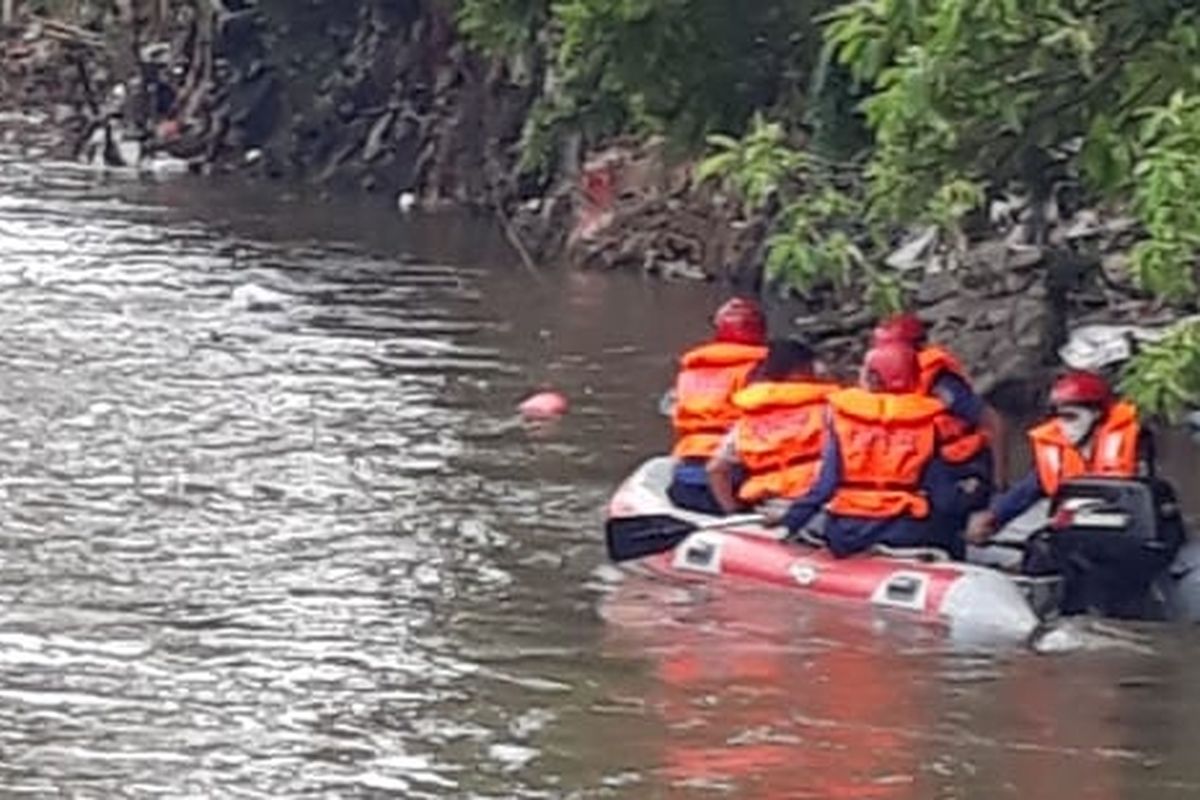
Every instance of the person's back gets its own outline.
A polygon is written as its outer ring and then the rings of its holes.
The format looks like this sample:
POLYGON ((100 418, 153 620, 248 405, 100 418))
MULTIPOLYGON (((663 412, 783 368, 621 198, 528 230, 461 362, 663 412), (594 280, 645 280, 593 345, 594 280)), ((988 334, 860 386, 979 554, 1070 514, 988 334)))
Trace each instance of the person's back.
POLYGON ((748 385, 751 372, 767 352, 760 346, 722 342, 713 342, 693 348, 682 357, 674 389, 675 399, 672 420, 677 439, 672 454, 677 458, 707 458, 713 454, 725 434, 739 416, 739 411, 733 401, 734 396, 748 385))
POLYGON ((941 546, 956 554, 962 549, 948 538, 950 532, 940 525, 929 497, 938 493, 930 485, 931 469, 939 458, 938 418, 946 413, 943 405, 919 391, 916 352, 900 343, 890 343, 871 349, 863 365, 863 388, 842 390, 830 396, 829 434, 817 483, 789 512, 784 522, 792 532, 802 529, 823 506, 829 514, 824 533, 832 552, 843 557, 881 544, 899 547, 941 546))
POLYGON ((833 384, 810 380, 756 384, 738 394, 735 401, 744 414, 737 426, 736 447, 739 460, 747 469, 747 477, 739 491, 739 498, 744 504, 752 505, 773 498, 795 499, 810 488, 817 475, 824 438, 824 420, 828 396, 839 388, 833 384))
POLYGON ((766 326, 761 310, 752 301, 736 298, 721 306, 714 318, 715 340, 692 349, 681 358, 679 372, 675 382, 672 417, 675 439, 672 455, 677 459, 668 494, 673 503, 682 508, 708 513, 720 513, 721 509, 709 490, 706 464, 740 414, 733 402, 734 395, 748 384, 752 373, 766 354, 765 340, 766 326))
POLYGON ((872 334, 875 345, 893 342, 908 344, 917 351, 919 373, 918 391, 941 402, 947 411, 939 420, 940 454, 953 474, 958 487, 942 522, 963 531, 970 515, 987 507, 996 483, 1003 484, 1007 470, 1007 450, 1002 419, 976 392, 961 362, 946 348, 930 343, 924 323, 913 314, 899 314, 882 321, 872 334))
POLYGON ((775 499, 794 499, 808 490, 815 479, 823 446, 826 399, 838 387, 817 377, 814 353, 806 344, 790 340, 774 340, 769 345, 767 354, 753 384, 737 393, 733 400, 741 415, 708 464, 710 489, 724 511, 731 512, 775 499), (744 479, 735 492, 735 476, 740 473, 744 479))

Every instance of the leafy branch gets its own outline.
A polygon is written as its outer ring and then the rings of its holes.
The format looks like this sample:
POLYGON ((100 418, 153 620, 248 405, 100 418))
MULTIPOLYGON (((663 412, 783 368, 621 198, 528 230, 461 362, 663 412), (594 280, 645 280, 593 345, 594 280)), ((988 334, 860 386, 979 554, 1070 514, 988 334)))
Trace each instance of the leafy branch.
MULTIPOLYGON (((898 309, 904 296, 899 281, 874 266, 881 261, 886 240, 881 228, 867 225, 867 208, 861 169, 851 165, 840 164, 791 147, 783 127, 756 115, 746 136, 739 140, 722 134, 708 137, 715 152, 701 163, 694 174, 699 181, 714 180, 741 199, 745 212, 761 213, 776 199, 779 211, 773 215, 772 231, 767 241, 765 268, 766 276, 803 293, 826 287, 846 297, 865 281, 868 301, 880 312, 898 309)), ((957 207, 944 209, 948 215, 957 207)))
POLYGON ((1200 399, 1200 322, 1186 322, 1179 325, 1161 341, 1146 346, 1127 366, 1120 384, 1121 391, 1135 402, 1143 412, 1176 422, 1187 410, 1195 408, 1200 399))

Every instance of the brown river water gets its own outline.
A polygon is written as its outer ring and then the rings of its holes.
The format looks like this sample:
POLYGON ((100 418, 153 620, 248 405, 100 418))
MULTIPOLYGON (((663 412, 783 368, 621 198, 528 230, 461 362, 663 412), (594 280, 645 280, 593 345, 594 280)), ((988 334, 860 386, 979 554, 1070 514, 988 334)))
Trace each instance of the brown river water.
MULTIPOLYGON (((375 202, 280 198, 278 187, 112 178, 0 156, 0 797, 807 798, 1151 798, 1200 796, 1200 633, 1162 626, 1112 627, 1105 636, 1059 655, 968 649, 930 628, 761 592, 684 589, 627 579, 603 564, 600 509, 620 477, 668 441, 655 405, 677 351, 703 333, 716 290, 615 275, 525 271, 487 223, 462 217, 402 218, 375 202), (513 417, 516 401, 542 384, 566 391, 575 406, 559 426, 531 431, 513 417)), ((1192 445, 1178 438, 1164 449, 1196 511, 1192 445)))

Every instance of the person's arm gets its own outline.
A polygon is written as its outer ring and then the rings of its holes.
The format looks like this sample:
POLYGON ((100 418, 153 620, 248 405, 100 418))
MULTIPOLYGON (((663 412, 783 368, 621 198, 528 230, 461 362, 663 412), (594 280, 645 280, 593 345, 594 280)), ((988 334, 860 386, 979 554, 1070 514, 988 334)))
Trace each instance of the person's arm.
POLYGON ((952 416, 986 434, 990 441, 994 483, 998 487, 1007 486, 1008 452, 1004 420, 997 411, 985 402, 966 381, 954 374, 947 373, 937 378, 932 391, 933 396, 942 402, 952 416))
POLYGON ((968 540, 977 544, 984 542, 1010 522, 1020 516, 1045 496, 1036 472, 1031 472, 994 501, 991 509, 974 514, 969 522, 967 536, 968 540))
POLYGON ((710 490, 715 500, 726 514, 735 513, 740 507, 734 491, 734 471, 737 464, 737 450, 736 445, 737 427, 736 423, 722 440, 716 451, 706 464, 710 490))
POLYGON ((982 425, 982 420, 987 406, 964 379, 951 373, 943 373, 936 380, 931 391, 934 398, 940 401, 951 415, 974 427, 982 425))
POLYGON ((794 502, 784 517, 784 524, 790 532, 794 533, 802 529, 833 497, 841 481, 841 459, 836 437, 833 432, 832 423, 827 423, 824 445, 822 451, 821 464, 817 479, 806 494, 794 502))
POLYGON ((1032 471, 995 500, 993 506, 997 528, 1001 528, 1024 513, 1036 503, 1045 497, 1036 471, 1032 471))

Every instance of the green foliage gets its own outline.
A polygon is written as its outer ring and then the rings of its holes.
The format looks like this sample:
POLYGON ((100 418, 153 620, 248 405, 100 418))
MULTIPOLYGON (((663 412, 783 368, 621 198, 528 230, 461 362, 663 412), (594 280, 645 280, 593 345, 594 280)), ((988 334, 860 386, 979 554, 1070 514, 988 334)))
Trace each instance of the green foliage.
POLYGON ((1162 341, 1149 345, 1128 364, 1120 385, 1121 391, 1136 403, 1143 412, 1172 421, 1178 421, 1184 412, 1200 404, 1200 322, 1181 323, 1162 341))
POLYGON ((965 215, 980 205, 984 198, 984 191, 979 182, 961 178, 956 178, 941 184, 931 199, 926 210, 928 221, 938 225, 947 231, 953 229, 965 215))
POLYGON ((1134 206, 1150 237, 1136 246, 1133 252, 1133 272, 1139 284, 1150 291, 1168 298, 1194 298, 1196 289, 1194 270, 1200 238, 1200 95, 1186 95, 1181 92, 1172 96, 1166 105, 1146 111, 1139 142, 1140 157, 1135 168, 1134 206))
POLYGON ((869 302, 881 312, 898 309, 904 296, 898 281, 881 273, 875 266, 883 239, 878 230, 863 225, 866 212, 859 173, 853 166, 836 164, 790 146, 783 126, 756 115, 747 134, 741 140, 725 135, 711 135, 708 142, 714 152, 699 164, 694 175, 699 181, 716 180, 741 199, 747 212, 762 211, 773 198, 780 205, 767 246, 765 269, 767 277, 804 292, 826 287, 847 296, 866 282, 869 302))
POLYGON ((879 314, 896 312, 904 307, 906 292, 898 278, 880 271, 846 231, 833 229, 828 220, 815 219, 802 225, 773 235, 768 242, 767 273, 770 278, 783 281, 785 286, 803 293, 810 293, 829 286, 839 298, 852 298, 865 288, 865 298, 869 306, 879 314))
POLYGON ((804 102, 805 108, 803 123, 809 134, 808 148, 816 155, 838 161, 857 160, 871 148, 872 140, 858 107, 863 98, 860 86, 843 66, 835 62, 827 50, 818 63, 812 76, 804 102))
POLYGON ((756 115, 746 136, 740 140, 723 134, 713 134, 708 137, 710 147, 716 151, 701 162, 695 171, 695 178, 701 182, 716 178, 732 191, 739 195, 750 209, 760 209, 803 165, 802 155, 788 145, 785 131, 781 124, 767 121, 760 115, 756 115))
POLYGON ((588 83, 627 99, 634 115, 683 144, 700 145, 712 131, 742 131, 754 112, 774 105, 793 92, 802 93, 820 48, 821 32, 815 17, 833 5, 833 0, 552 0, 553 18, 563 33, 556 60, 563 75, 590 76, 588 83))
MULTIPOLYGON (((766 258, 767 274, 803 291, 866 292, 881 310, 898 306, 906 290, 898 276, 879 267, 899 231, 913 224, 935 225, 943 242, 963 244, 962 219, 982 206, 989 192, 1017 187, 1044 199, 1060 179, 1081 179, 1094 198, 1132 209, 1144 235, 1131 252, 1132 276, 1141 288, 1181 307, 1197 305, 1196 265, 1200 259, 1200 10, 1192 0, 459 0, 459 24, 474 42, 494 52, 510 53, 542 45, 554 88, 531 115, 523 143, 527 168, 546 170, 562 137, 573 130, 591 141, 620 131, 661 132, 688 148, 709 147, 696 177, 717 182, 740 200, 748 213, 773 213, 766 258)), ((1125 388, 1151 413, 1176 414, 1200 388, 1200 331, 1190 325, 1138 356, 1126 377, 1125 388)))
POLYGON ((768 239, 766 275, 800 291, 810 291, 826 285, 845 298, 851 296, 865 284, 867 301, 879 314, 901 310, 904 298, 903 287, 895 276, 884 273, 877 266, 883 255, 879 231, 863 226, 865 206, 861 195, 826 184, 797 196, 783 210, 777 232, 768 239))
POLYGON ((885 316, 903 311, 906 306, 906 292, 897 276, 876 271, 872 273, 867 290, 867 299, 870 306, 880 317, 885 316))
POLYGON ((533 106, 524 125, 520 147, 520 167, 524 173, 545 177, 553 173, 560 151, 560 147, 566 136, 577 133, 593 141, 628 130, 631 124, 625 104, 617 97, 597 91, 593 93, 591 102, 578 103, 571 92, 540 98, 533 106))
POLYGON ((1016 181, 1037 193, 1047 193, 1054 176, 1044 170, 1046 151, 1073 154, 1066 169, 1084 174, 1093 189, 1116 201, 1130 200, 1149 237, 1133 254, 1135 277, 1145 289, 1185 302, 1196 299, 1192 268, 1200 241, 1200 208, 1195 201, 1200 173, 1200 122, 1194 98, 1200 95, 1200 21, 1191 4, 1180 0, 855 0, 829 14, 825 37, 834 57, 870 89, 862 107, 876 141, 868 168, 870 213, 879 220, 935 220, 942 226, 982 200, 984 188, 1016 181))
POLYGON ((461 0, 457 9, 456 20, 459 30, 466 38, 485 51, 497 54, 510 55, 522 52, 534 44, 537 31, 547 20, 549 9, 548 0, 461 0))
MULTIPOLYGON (((509 53, 543 45, 554 88, 532 113, 523 141, 524 165, 533 172, 551 168, 561 139, 573 130, 591 141, 624 131, 663 132, 687 146, 707 141, 714 152, 700 168, 701 178, 718 177, 751 208, 761 208, 787 181, 805 178, 815 154, 852 157, 869 145, 860 215, 876 228, 920 222, 935 224, 952 239, 961 238, 958 221, 982 203, 987 191, 1017 183, 1044 197, 1057 176, 1081 174, 1096 193, 1131 206, 1148 234, 1132 253, 1133 275, 1144 289, 1183 303, 1195 301, 1194 271, 1200 234, 1200 15, 1186 0, 627 0, 458 0, 458 23, 471 40, 492 52, 509 53), (788 145, 783 129, 799 132, 802 123, 810 135, 802 154, 788 145), (1046 169, 1049 153, 1066 154, 1068 164, 1055 175, 1046 169), (861 119, 847 110, 851 99, 861 99, 861 119), (866 122, 871 139, 853 129, 856 118, 866 122)), ((849 270, 855 254, 838 238, 818 246, 836 216, 798 208, 776 234, 778 271, 800 276, 849 270)))
POLYGON ((779 229, 768 241, 767 274, 770 278, 783 279, 800 289, 811 289, 826 280, 839 290, 849 289, 856 275, 866 264, 866 256, 848 232, 853 230, 854 220, 861 212, 861 203, 843 192, 827 186, 813 192, 800 195, 787 206, 782 214, 779 229))
POLYGON ((798 118, 805 113, 804 96, 823 42, 818 17, 839 0, 457 0, 457 26, 474 45, 489 53, 507 55, 527 49, 539 41, 549 49, 543 55, 555 78, 542 116, 565 124, 540 127, 545 139, 552 139, 571 127, 594 139, 630 130, 667 134, 673 142, 691 150, 703 146, 706 136, 715 131, 743 131, 754 113, 766 109, 798 118))

